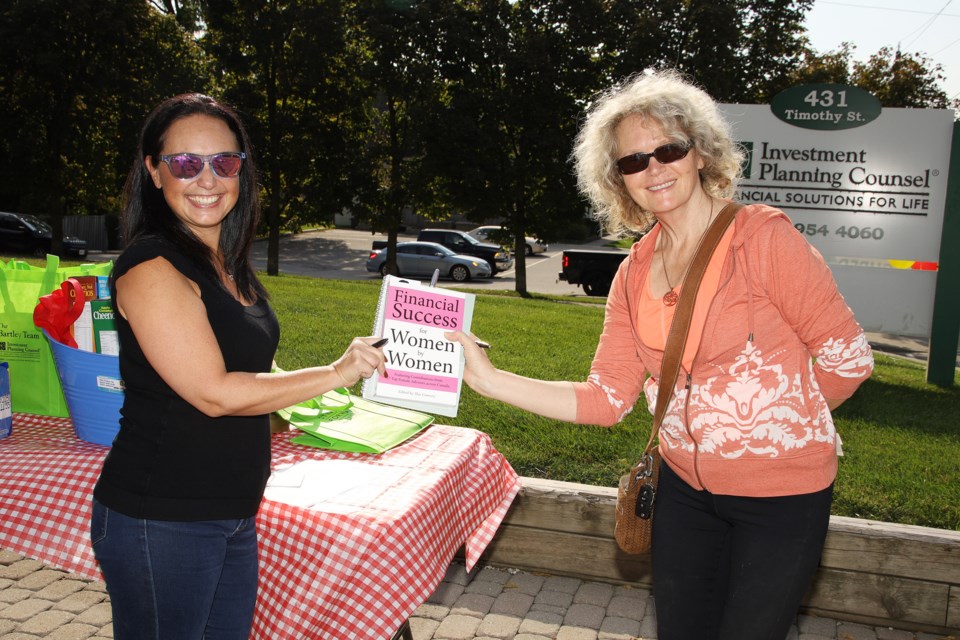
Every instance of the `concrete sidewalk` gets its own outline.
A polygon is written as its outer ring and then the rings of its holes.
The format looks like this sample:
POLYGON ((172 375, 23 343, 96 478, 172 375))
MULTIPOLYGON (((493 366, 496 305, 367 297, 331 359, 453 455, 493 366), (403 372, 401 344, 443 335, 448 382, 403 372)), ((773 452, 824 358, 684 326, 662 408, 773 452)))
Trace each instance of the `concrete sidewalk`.
MULTIPOLYGON (((469 577, 461 563, 454 562, 436 591, 411 617, 410 624, 415 640, 493 640, 498 639, 539 640, 653 640, 657 637, 653 598, 647 590, 576 579, 486 567, 469 577)), ((109 601, 103 583, 80 578, 9 551, 0 551, 0 640, 78 640, 113 637, 109 601)), ((950 640, 944 636, 848 623, 831 619, 799 615, 786 640, 950 640)))
MULTIPOLYGON (((928 357, 929 347, 928 341, 924 339, 899 336, 883 333, 867 332, 866 337, 875 351, 889 355, 904 357, 919 362, 926 363, 928 357)), ((960 368, 960 353, 958 353, 957 364, 960 368)))

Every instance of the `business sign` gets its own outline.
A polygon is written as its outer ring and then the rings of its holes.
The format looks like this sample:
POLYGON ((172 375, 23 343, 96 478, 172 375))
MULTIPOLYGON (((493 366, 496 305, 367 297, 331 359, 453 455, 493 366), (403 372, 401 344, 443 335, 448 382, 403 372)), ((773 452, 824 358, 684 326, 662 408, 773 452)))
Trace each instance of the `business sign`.
POLYGON ((806 85, 789 89, 774 98, 771 105, 725 105, 721 107, 748 156, 735 198, 744 203, 764 203, 782 209, 828 262, 846 300, 866 330, 924 338, 930 334, 937 265, 944 214, 953 120, 952 110, 882 108, 873 96, 858 88, 841 85, 806 85))
POLYGON ((803 128, 821 130, 837 130, 859 127, 877 118, 883 109, 877 98, 865 90, 851 86, 832 84, 819 84, 817 85, 802 85, 788 89, 775 96, 770 105, 771 110, 776 117, 788 124, 803 128))

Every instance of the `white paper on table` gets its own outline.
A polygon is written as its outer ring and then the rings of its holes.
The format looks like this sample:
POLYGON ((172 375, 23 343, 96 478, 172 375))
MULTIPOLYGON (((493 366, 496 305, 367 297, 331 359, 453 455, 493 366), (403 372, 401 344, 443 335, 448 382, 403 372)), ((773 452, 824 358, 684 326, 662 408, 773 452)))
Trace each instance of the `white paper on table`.
POLYGON ((373 486, 386 487, 397 484, 410 470, 406 468, 372 465, 345 460, 306 460, 272 472, 264 495, 268 499, 298 507, 309 508, 317 507, 326 502, 335 502, 334 498, 359 488, 368 489, 373 486))

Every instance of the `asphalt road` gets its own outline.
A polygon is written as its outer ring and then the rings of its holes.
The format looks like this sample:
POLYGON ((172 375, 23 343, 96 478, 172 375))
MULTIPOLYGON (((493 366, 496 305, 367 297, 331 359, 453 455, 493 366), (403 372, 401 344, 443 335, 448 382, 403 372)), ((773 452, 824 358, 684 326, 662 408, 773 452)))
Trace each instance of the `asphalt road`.
MULTIPOLYGON (((386 236, 365 231, 339 228, 282 236, 280 242, 280 261, 279 268, 281 273, 345 280, 380 280, 379 274, 366 271, 365 265, 373 240, 386 240, 386 236)), ((527 291, 536 293, 585 296, 581 288, 559 280, 562 251, 568 248, 599 250, 613 250, 605 246, 608 240, 599 239, 585 244, 551 244, 547 252, 526 257, 527 291)), ((515 290, 515 267, 507 271, 499 273, 495 277, 471 280, 468 284, 471 288, 497 290, 515 290)), ((254 268, 266 270, 267 241, 256 241, 253 251, 254 268)), ((449 280, 441 279, 438 286, 464 286, 449 280)), ((414 240, 415 236, 401 236, 400 240, 414 240)))

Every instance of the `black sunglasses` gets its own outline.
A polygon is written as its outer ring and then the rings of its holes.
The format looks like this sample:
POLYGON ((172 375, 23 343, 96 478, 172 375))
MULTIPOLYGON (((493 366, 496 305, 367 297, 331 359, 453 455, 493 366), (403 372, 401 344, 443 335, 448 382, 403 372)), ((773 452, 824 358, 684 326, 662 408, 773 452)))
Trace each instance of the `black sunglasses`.
POLYGON ((693 145, 688 144, 669 143, 656 148, 650 153, 639 152, 620 158, 616 163, 620 174, 625 175, 633 174, 644 171, 648 168, 651 156, 661 164, 668 164, 682 159, 687 156, 693 145))
POLYGON ((160 156, 160 160, 168 165, 171 174, 176 178, 182 180, 192 180, 202 173, 205 164, 209 163, 214 173, 221 178, 233 178, 239 174, 246 154, 242 152, 224 152, 210 155, 203 155, 188 153, 183 153, 160 156))

